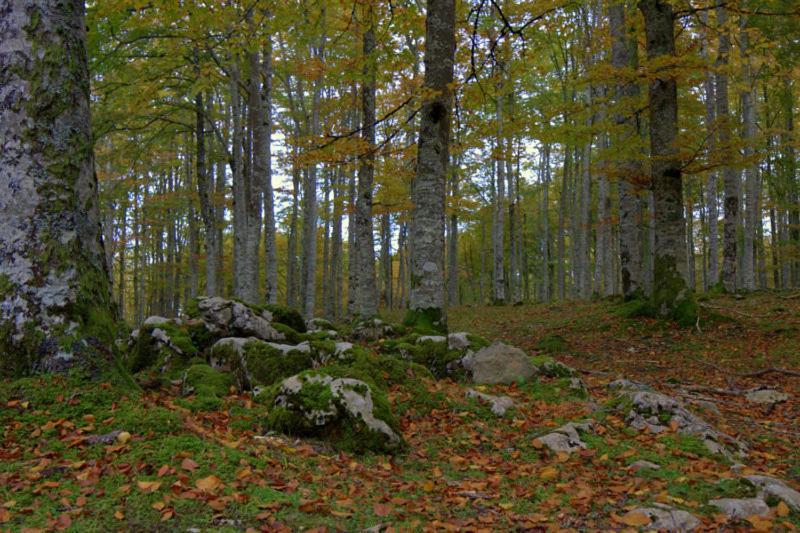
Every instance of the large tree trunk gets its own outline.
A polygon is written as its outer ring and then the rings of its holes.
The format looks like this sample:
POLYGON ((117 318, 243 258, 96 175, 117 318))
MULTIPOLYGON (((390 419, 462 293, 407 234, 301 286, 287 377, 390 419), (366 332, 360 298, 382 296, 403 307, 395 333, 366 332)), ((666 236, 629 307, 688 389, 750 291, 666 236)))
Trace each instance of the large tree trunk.
POLYGON ((265 232, 264 236, 266 281, 265 288, 265 299, 268 304, 277 304, 278 290, 278 263, 276 237, 276 228, 274 202, 274 193, 272 183, 272 148, 271 139, 273 127, 272 102, 272 38, 268 36, 263 50, 262 69, 263 85, 261 94, 263 114, 264 160, 264 169, 263 192, 265 232))
POLYGON ((449 161, 449 147, 455 44, 455 0, 428 0, 427 4, 424 87, 431 93, 422 106, 416 175, 412 187, 411 199, 413 204, 409 243, 411 251, 411 283, 408 321, 413 324, 446 332, 444 280, 445 183, 449 161))
MULTIPOLYGON (((492 222, 492 228, 493 304, 501 305, 506 303, 505 257, 504 237, 505 233, 505 225, 504 221, 505 213, 505 144, 503 138, 503 113, 502 98, 498 95, 496 99, 497 138, 497 149, 494 154, 495 182, 494 212, 492 222)), ((500 82, 497 87, 501 87, 500 82)))
MULTIPOLYGON (((707 226, 708 242, 707 287, 715 286, 719 281, 719 271, 718 260, 719 256, 718 237, 718 211, 717 188, 717 174, 716 170, 711 170, 708 177, 707 192, 707 214, 708 222, 707 226)), ((716 120, 716 90, 713 73, 708 72, 704 81, 705 119, 705 123, 708 141, 708 151, 712 152, 715 146, 716 120)), ((708 49, 705 44, 701 49, 702 58, 708 58, 708 49)), ((703 11, 702 18, 704 24, 708 24, 708 13, 703 11)), ((708 34, 704 32, 704 41, 708 40, 708 34)))
POLYGON ((360 166, 358 176, 358 193, 355 217, 357 265, 357 315, 368 318, 377 314, 378 299, 375 275, 375 263, 372 210, 375 152, 375 97, 376 71, 374 61, 375 38, 374 17, 371 7, 365 7, 365 16, 368 21, 363 37, 364 77, 361 93, 362 115, 362 135, 367 151, 359 157, 360 166))
POLYGON ((0 11, 0 141, 0 280, 0 373, 21 373, 33 369, 54 370, 68 365, 73 350, 81 349, 81 340, 92 336, 109 343, 113 335, 114 312, 101 235, 97 180, 94 169, 89 108, 89 79, 85 46, 86 34, 83 0, 33 0, 5 2, 0 11))
POLYGON ((250 51, 248 55, 249 78, 248 91, 248 110, 249 128, 253 143, 247 143, 251 148, 251 159, 250 172, 246 174, 246 189, 245 194, 247 227, 246 262, 244 273, 246 277, 242 286, 244 292, 240 297, 248 302, 257 303, 262 299, 259 290, 260 259, 259 254, 261 239, 262 211, 263 204, 262 189, 266 181, 270 179, 267 147, 269 131, 266 125, 260 79, 262 69, 258 51, 250 51))
MULTIPOLYGON (((694 310, 691 292, 688 288, 681 270, 685 265, 684 225, 681 163, 675 145, 678 129, 678 113, 677 82, 669 72, 655 71, 649 86, 649 119, 651 151, 651 174, 654 204, 655 226, 655 241, 654 273, 652 302, 656 313, 660 316, 671 316, 681 321, 693 320, 694 310)), ((648 58, 652 61, 661 61, 675 54, 674 19, 671 6, 663 0, 640 0, 639 7, 644 17, 648 58)))
MULTIPOLYGON (((621 175, 618 183, 619 199, 619 232, 620 264, 623 298, 630 299, 641 296, 643 292, 642 273, 642 248, 640 240, 640 228, 642 217, 640 193, 643 171, 641 163, 634 157, 622 155, 619 164, 621 175)), ((635 36, 629 36, 624 3, 620 2, 610 6, 608 11, 612 38, 612 66, 617 69, 634 69, 638 67, 637 47, 635 36)), ((614 120, 616 124, 624 128, 615 140, 617 153, 627 152, 626 146, 638 142, 641 133, 639 116, 621 112, 616 113, 614 120)), ((618 105, 638 99, 640 90, 637 82, 623 77, 623 81, 616 86, 616 97, 618 105)))
MULTIPOLYGON (((723 247, 723 260, 722 279, 725 290, 732 292, 737 289, 737 224, 739 205, 739 171, 731 165, 727 165, 723 168, 724 202, 723 247)), ((729 107, 727 67, 730 44, 728 32, 725 26, 727 22, 727 11, 723 4, 716 8, 719 31, 719 46, 717 62, 716 90, 716 114, 720 125, 718 131, 719 148, 727 153, 731 153, 730 140, 732 127, 729 107)))
POLYGON ((549 236, 550 232, 549 225, 549 210, 550 166, 550 146, 546 144, 542 147, 541 164, 541 177, 543 192, 541 212, 542 220, 541 253, 542 251, 542 286, 541 299, 545 302, 549 302, 551 297, 550 284, 550 256, 549 251, 550 241, 549 236))
MULTIPOLYGON (((742 265, 742 273, 743 289, 750 291, 755 290, 756 286, 755 275, 755 243, 758 232, 757 226, 761 226, 761 217, 758 211, 759 203, 757 197, 758 167, 757 163, 748 163, 746 170, 746 197, 742 265)), ((746 19, 743 15, 742 30, 740 37, 740 48, 743 64, 743 82, 744 88, 741 94, 743 125, 744 157, 747 159, 753 156, 753 144, 756 132, 756 101, 751 72, 751 68, 748 49, 748 34, 746 28, 746 19)))
POLYGON ((217 262, 220 243, 217 238, 218 237, 215 207, 212 201, 212 184, 206 169, 205 128, 205 118, 204 99, 202 93, 198 92, 195 98, 195 113, 196 125, 195 129, 196 149, 196 179, 200 204, 201 216, 205 233, 206 263, 206 283, 205 294, 209 296, 216 296, 220 294, 220 290, 218 274, 219 266, 217 262))

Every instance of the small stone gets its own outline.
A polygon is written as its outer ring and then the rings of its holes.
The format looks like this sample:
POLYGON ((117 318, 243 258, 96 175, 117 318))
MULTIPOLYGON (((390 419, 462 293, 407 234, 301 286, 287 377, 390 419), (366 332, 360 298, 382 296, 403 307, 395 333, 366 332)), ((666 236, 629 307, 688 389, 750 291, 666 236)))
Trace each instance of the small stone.
POLYGON ((636 513, 645 515, 651 519, 650 524, 645 526, 645 529, 650 530, 677 532, 692 531, 701 525, 700 520, 696 517, 688 512, 665 505, 656 503, 651 507, 646 507, 634 509, 631 513, 636 513))
POLYGON ((509 396, 496 396, 482 393, 473 389, 468 389, 466 393, 466 398, 473 398, 484 403, 490 404, 491 412, 498 416, 504 416, 508 410, 514 406, 514 402, 509 396))
POLYGON ((629 469, 636 471, 643 470, 657 470, 661 468, 660 465, 654 463, 649 461, 643 460, 638 460, 629 465, 629 469))
POLYGON ((709 501, 709 505, 716 507, 730 519, 742 519, 753 515, 766 516, 769 512, 769 507, 762 499, 756 498, 735 499, 733 498, 723 498, 709 501))
POLYGON ((557 453, 561 452, 570 453, 588 448, 586 444, 580 437, 579 431, 586 432, 592 431, 593 427, 591 422, 581 423, 574 423, 570 422, 548 434, 538 438, 539 441, 552 451, 557 453))
POLYGON ((447 338, 443 336, 433 335, 428 335, 424 336, 421 336, 417 339, 417 343, 420 344, 427 342, 438 343, 443 343, 447 341, 447 338))
POLYGON ((763 388, 765 389, 757 389, 749 391, 745 394, 746 399, 752 403, 769 404, 774 404, 783 402, 789 399, 789 394, 773 389, 763 388))
POLYGON ((467 332, 456 332, 454 333, 450 333, 447 338, 448 342, 448 349, 455 350, 463 350, 469 348, 471 343, 470 343, 467 332))

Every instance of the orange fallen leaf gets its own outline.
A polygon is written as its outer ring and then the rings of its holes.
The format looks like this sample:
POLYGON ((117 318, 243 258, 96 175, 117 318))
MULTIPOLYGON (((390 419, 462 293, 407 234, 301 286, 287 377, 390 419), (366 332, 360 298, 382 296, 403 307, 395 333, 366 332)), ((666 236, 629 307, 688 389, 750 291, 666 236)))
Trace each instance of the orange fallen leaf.
POLYGON ((188 458, 183 459, 182 463, 181 464, 181 468, 182 468, 189 471, 193 471, 199 467, 198 463, 193 460, 192 459, 187 457, 188 458))
POLYGON ((615 517, 618 521, 626 525, 637 527, 645 526, 650 524, 651 520, 649 516, 644 513, 637 511, 631 511, 620 517, 615 517))
POLYGON ((389 516, 392 512, 392 506, 385 504, 377 503, 373 505, 373 511, 376 516, 383 517, 389 516))
POLYGON ((790 511, 789 507, 785 504, 786 503, 782 501, 775 507, 775 512, 778 517, 785 517, 789 515, 790 511))
POLYGON ((137 481, 138 488, 144 492, 154 492, 160 488, 162 482, 156 481, 137 481))
POLYGON ((211 492, 219 488, 222 484, 221 479, 214 475, 208 475, 210 476, 197 480, 195 484, 199 489, 204 491, 211 492))

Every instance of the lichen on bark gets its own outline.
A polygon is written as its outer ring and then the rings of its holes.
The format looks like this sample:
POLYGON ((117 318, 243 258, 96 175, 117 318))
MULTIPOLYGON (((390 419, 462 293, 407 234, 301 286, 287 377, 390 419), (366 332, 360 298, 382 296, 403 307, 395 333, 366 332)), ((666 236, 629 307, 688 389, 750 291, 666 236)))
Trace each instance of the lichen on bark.
POLYGON ((85 44, 84 6, 81 0, 32 0, 11 2, 0 10, 0 197, 0 368, 18 373, 29 371, 51 356, 65 360, 74 350, 74 343, 92 336, 108 343, 113 335, 114 316, 102 243, 89 111, 89 81, 85 44))

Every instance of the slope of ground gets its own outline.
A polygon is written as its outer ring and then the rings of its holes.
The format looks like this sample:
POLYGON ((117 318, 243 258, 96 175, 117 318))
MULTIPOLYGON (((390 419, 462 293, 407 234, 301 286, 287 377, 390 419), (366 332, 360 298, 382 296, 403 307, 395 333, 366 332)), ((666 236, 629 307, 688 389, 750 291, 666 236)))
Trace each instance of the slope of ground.
POLYGON ((483 392, 512 396, 517 408, 499 419, 486 406, 465 397, 466 383, 421 380, 418 387, 389 391, 410 449, 398 456, 355 456, 337 452, 320 443, 262 434, 268 408, 245 395, 230 394, 219 411, 193 411, 185 407, 177 384, 169 390, 122 393, 106 384, 77 382, 67 377, 39 377, 0 384, 0 530, 141 531, 178 531, 193 527, 217 531, 381 528, 470 530, 623 529, 640 527, 633 509, 661 502, 699 516, 705 530, 717 530, 724 524, 745 529, 790 529, 800 527, 800 515, 774 500, 768 515, 731 522, 706 503, 714 497, 752 496, 753 489, 739 481, 740 474, 768 474, 800 488, 800 375, 800 298, 763 293, 743 299, 717 297, 703 302, 705 319, 694 329, 683 329, 646 319, 623 318, 620 304, 609 302, 452 309, 449 315, 451 331, 465 330, 514 344, 533 354, 547 353, 582 371, 591 398, 569 387, 564 378, 542 378, 520 385, 482 387, 483 392), (710 454, 698 440, 672 432, 656 435, 630 430, 620 414, 607 407, 607 383, 621 376, 643 382, 683 400, 718 428, 746 442, 751 447, 743 466, 732 470, 732 461, 710 454), (549 453, 537 438, 564 423, 589 417, 596 421, 597 433, 584 436, 588 448, 572 455, 549 453), (788 393, 788 400, 773 405, 746 402, 744 391, 764 384, 788 393), (630 466, 641 459, 659 464, 659 470, 635 470, 630 466))

